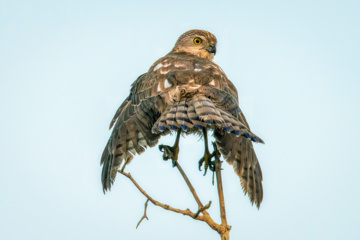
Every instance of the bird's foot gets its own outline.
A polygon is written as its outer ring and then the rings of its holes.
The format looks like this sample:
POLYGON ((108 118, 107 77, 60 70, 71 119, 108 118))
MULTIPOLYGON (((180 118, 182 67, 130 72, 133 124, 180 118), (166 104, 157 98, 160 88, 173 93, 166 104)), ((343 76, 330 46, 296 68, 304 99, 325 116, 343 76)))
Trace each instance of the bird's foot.
POLYGON ((172 166, 175 167, 178 159, 179 147, 177 146, 171 146, 173 147, 166 145, 159 145, 159 149, 162 153, 163 151, 163 160, 166 161, 170 159, 172 159, 172 166))
POLYGON ((215 162, 218 158, 219 161, 221 155, 220 154, 215 143, 213 143, 214 149, 214 151, 210 154, 209 150, 207 149, 205 149, 205 151, 204 155, 199 161, 199 171, 201 171, 201 168, 204 163, 204 176, 206 175, 207 171, 207 169, 209 169, 214 172, 216 170, 215 167, 215 162), (214 159, 214 160, 211 159, 215 158, 214 159))

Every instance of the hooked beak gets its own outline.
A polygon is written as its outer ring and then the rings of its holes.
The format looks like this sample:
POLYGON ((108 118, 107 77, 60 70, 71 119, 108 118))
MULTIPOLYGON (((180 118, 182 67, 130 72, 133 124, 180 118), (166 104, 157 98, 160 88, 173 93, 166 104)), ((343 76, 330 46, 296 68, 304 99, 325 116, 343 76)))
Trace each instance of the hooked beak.
POLYGON ((216 47, 217 46, 213 45, 208 48, 207 49, 208 52, 210 53, 214 53, 215 56, 216 52, 216 47))

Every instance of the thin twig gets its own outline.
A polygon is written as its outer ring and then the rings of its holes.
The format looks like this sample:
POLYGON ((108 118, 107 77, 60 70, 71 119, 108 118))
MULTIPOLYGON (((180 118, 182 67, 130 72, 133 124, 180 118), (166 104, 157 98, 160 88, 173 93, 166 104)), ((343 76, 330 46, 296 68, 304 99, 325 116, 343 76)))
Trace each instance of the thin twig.
MULTIPOLYGON (((180 165, 178 161, 176 164, 176 165, 179 171, 183 177, 191 192, 197 203, 199 207, 199 209, 203 208, 204 207, 195 190, 188 178, 187 176, 180 165)), ((203 213, 207 213, 205 210, 203 213)))
POLYGON ((152 202, 154 205, 159 206, 167 210, 168 210, 192 217, 196 214, 192 212, 189 209, 183 210, 171 207, 171 206, 164 204, 161 203, 155 200, 151 197, 142 189, 131 175, 130 173, 120 172, 123 175, 130 179, 133 183, 144 196, 148 198, 148 200, 152 202))
POLYGON ((204 213, 206 209, 210 207, 211 203, 207 204, 203 209, 199 209, 198 211, 199 213, 193 213, 193 212, 188 209, 184 210, 178 209, 165 204, 159 202, 150 197, 138 184, 131 175, 130 173, 124 173, 126 172, 117 171, 121 174, 125 176, 132 181, 132 182, 145 197, 151 202, 155 205, 163 208, 163 209, 171 211, 185 215, 200 221, 206 222, 212 229, 216 231, 221 235, 222 232, 226 231, 226 227, 222 225, 217 224, 210 216, 209 214, 205 214, 201 216, 198 216, 200 215, 198 214, 202 212, 204 213), (198 215, 196 218, 196 214, 198 215))
POLYGON ((148 198, 146 202, 145 201, 144 215, 143 216, 138 223, 136 227, 136 230, 140 224, 142 221, 142 220, 146 218, 148 220, 149 220, 146 214, 148 204, 149 200, 148 198))
POLYGON ((225 230, 226 231, 224 231, 220 233, 221 237, 222 240, 228 240, 229 238, 229 232, 231 228, 227 223, 226 213, 225 208, 225 204, 223 190, 221 172, 221 166, 222 162, 220 160, 220 155, 218 151, 217 152, 217 147, 215 143, 213 143, 214 150, 215 154, 215 169, 217 182, 217 186, 219 199, 220 210, 221 220, 221 226, 223 226, 225 230))
POLYGON ((217 182, 218 194, 219 198, 220 208, 221 218, 222 224, 227 224, 226 214, 225 207, 225 203, 224 199, 222 182, 221 171, 221 161, 217 159, 215 161, 215 167, 217 182))
POLYGON ((208 204, 207 204, 203 207, 199 208, 199 210, 197 211, 193 217, 195 219, 198 217, 201 212, 203 212, 207 209, 209 209, 212 203, 210 200, 208 204))

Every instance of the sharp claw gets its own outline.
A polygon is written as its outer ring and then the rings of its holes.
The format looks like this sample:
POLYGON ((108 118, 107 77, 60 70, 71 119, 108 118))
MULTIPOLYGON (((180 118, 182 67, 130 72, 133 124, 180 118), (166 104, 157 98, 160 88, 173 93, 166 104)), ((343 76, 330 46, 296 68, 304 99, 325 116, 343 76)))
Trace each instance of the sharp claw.
POLYGON ((169 146, 163 145, 159 145, 159 149, 162 153, 163 151, 163 160, 167 161, 169 159, 173 157, 173 153, 169 146))
MULTIPOLYGON (((177 163, 179 151, 179 142, 181 130, 181 128, 180 128, 177 133, 176 141, 175 142, 173 146, 164 145, 160 144, 159 147, 159 149, 162 153, 163 151, 163 160, 168 161, 166 160, 172 159, 172 165, 173 167, 177 166, 177 163)), ((170 129, 172 130, 177 128, 176 127, 172 125, 170 125, 170 129)))
POLYGON ((204 177, 206 174, 208 169, 209 169, 214 172, 216 171, 216 166, 215 161, 218 159, 220 159, 220 153, 217 148, 217 145, 213 141, 214 150, 211 154, 207 151, 205 152, 203 157, 200 159, 199 164, 199 171, 201 171, 201 167, 204 163, 205 161, 204 172, 204 177), (213 159, 215 160, 212 160, 213 159))
POLYGON ((201 170, 202 172, 201 168, 204 161, 204 158, 201 158, 198 164, 200 165, 198 167, 200 172, 201 170))
POLYGON ((159 149, 162 153, 163 151, 163 156, 162 156, 164 161, 169 161, 167 160, 172 159, 172 166, 175 167, 176 165, 177 157, 176 155, 177 151, 176 147, 172 147, 165 145, 159 145, 159 149))
POLYGON ((205 168, 203 176, 205 176, 207 172, 207 168, 205 168))

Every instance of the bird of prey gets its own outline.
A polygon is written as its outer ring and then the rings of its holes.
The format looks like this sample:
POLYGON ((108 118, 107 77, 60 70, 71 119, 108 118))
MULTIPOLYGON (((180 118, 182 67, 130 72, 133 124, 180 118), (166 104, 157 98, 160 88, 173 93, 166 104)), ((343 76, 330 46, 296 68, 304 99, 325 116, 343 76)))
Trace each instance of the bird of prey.
POLYGON ((217 39, 212 33, 202 30, 190 30, 181 35, 176 42, 174 48, 166 55, 155 62, 147 72, 138 77, 132 85, 129 95, 118 109, 110 124, 110 129, 114 126, 111 136, 102 154, 101 162, 103 166, 101 178, 104 192, 110 190, 120 165, 128 165, 135 155, 143 153, 148 146, 153 147, 158 143, 159 138, 172 132, 176 132, 177 136, 174 146, 159 145, 160 149, 164 152, 164 160, 171 159, 175 166, 178 159, 179 147, 179 141, 181 133, 190 134, 202 134, 205 144, 205 152, 199 163, 199 168, 204 164, 205 171, 213 166, 212 158, 216 154, 209 151, 207 130, 212 130, 215 141, 214 147, 234 169, 240 180, 244 193, 249 195, 250 201, 259 208, 263 198, 262 177, 262 172, 251 142, 265 143, 260 138, 250 131, 249 125, 239 107, 237 91, 233 83, 229 80, 224 72, 213 60, 216 50, 217 39))

